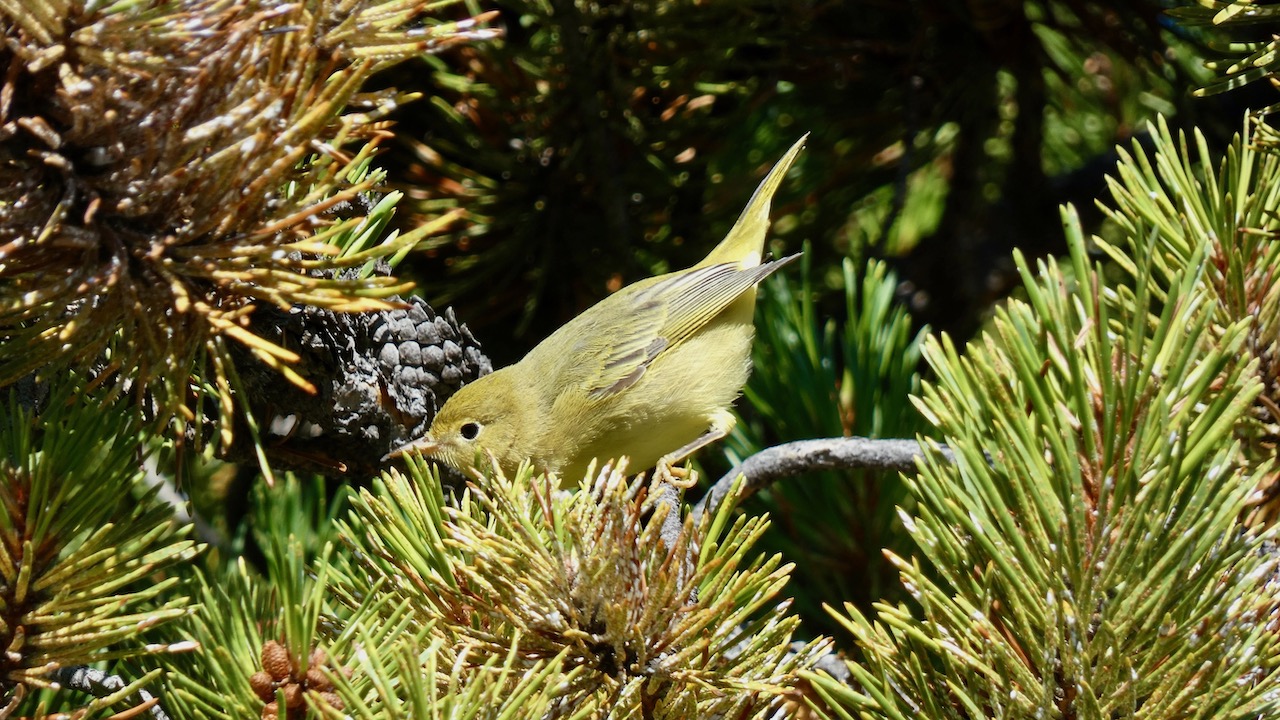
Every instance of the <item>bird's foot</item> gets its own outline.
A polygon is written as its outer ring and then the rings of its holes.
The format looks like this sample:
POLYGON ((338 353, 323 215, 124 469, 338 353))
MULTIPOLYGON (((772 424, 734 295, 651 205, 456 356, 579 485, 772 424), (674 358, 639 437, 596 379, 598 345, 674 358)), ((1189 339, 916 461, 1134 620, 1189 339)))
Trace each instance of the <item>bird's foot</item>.
POLYGON ((673 467, 669 463, 660 461, 655 469, 654 479, 660 483, 666 483, 681 490, 686 490, 695 486, 698 480, 697 473, 687 467, 673 467))

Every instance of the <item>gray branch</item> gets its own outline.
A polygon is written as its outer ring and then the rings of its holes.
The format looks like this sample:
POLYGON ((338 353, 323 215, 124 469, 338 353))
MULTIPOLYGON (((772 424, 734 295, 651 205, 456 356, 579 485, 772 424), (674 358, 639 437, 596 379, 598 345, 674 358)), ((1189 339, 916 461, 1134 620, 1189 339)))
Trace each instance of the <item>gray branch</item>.
MULTIPOLYGON (((812 471, 861 469, 912 472, 916 469, 916 459, 924 455, 920 444, 914 440, 847 437, 796 441, 765 449, 746 459, 717 481, 693 510, 695 522, 706 512, 714 512, 725 499, 738 475, 746 475, 743 497, 747 497, 770 485, 778 479, 812 471)), ((949 459, 951 452, 944 447, 944 452, 949 459)))

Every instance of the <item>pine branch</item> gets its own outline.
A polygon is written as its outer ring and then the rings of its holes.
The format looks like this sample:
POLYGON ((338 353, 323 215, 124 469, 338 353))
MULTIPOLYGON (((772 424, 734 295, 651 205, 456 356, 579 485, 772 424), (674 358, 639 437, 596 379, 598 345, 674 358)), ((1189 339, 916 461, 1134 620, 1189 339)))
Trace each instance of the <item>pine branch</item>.
MULTIPOLYGON (((383 616, 360 621, 375 627, 406 621, 433 627, 461 651, 453 660, 464 678, 482 670, 481 661, 507 657, 508 666, 537 674, 549 658, 576 670, 559 682, 553 718, 568 717, 587 708, 614 716, 719 714, 764 719, 783 702, 795 702, 801 689, 790 681, 799 667, 809 667, 826 649, 822 639, 792 651, 791 637, 798 620, 784 613, 776 595, 787 579, 781 557, 760 557, 749 550, 764 529, 763 518, 735 518, 728 507, 697 521, 686 513, 674 540, 661 537, 661 522, 643 522, 648 503, 645 480, 629 480, 621 469, 607 464, 575 494, 557 492, 553 481, 525 469, 512 479, 496 471, 476 477, 462 497, 446 502, 433 477, 421 476, 413 483, 393 474, 360 494, 343 531, 360 561, 338 580, 340 591, 352 607, 379 593, 383 616)), ((352 677, 353 689, 375 685, 395 673, 393 655, 381 655, 389 667, 368 678, 352 677)), ((409 467, 417 475, 425 468, 412 460, 409 467)))
MULTIPOLYGON (((51 687, 54 670, 109 660, 148 658, 195 649, 188 643, 154 642, 147 634, 193 613, 192 603, 178 589, 173 567, 191 562, 201 548, 184 537, 188 530, 173 525, 171 508, 157 498, 157 489, 146 487, 140 462, 146 460, 132 408, 124 403, 105 403, 65 377, 50 385, 38 416, 21 406, 20 393, 11 391, 0 419, 0 644, 9 649, 0 658, 0 686, 51 687)), ((117 689, 89 705, 92 710, 124 700, 159 674, 143 670, 123 693, 117 689)))
MULTIPOLYGON (((741 498, 746 498, 780 480, 809 472, 828 470, 865 470, 913 472, 923 454, 920 443, 914 440, 857 438, 844 437, 795 441, 772 447, 758 452, 738 464, 716 482, 692 511, 695 521, 707 512, 715 513, 724 501, 740 475, 745 477, 741 498)), ((950 451, 943 447, 944 456, 951 457, 950 451)))
MULTIPOLYGON (((952 457, 930 445, 909 484, 919 505, 901 517, 917 548, 910 556, 891 556, 915 602, 912 606, 879 604, 870 615, 849 604, 838 616, 862 650, 850 686, 808 673, 838 717, 1115 716, 1249 718, 1274 715, 1280 649, 1271 622, 1280 604, 1269 534, 1248 531, 1239 521, 1255 483, 1273 472, 1273 459, 1252 463, 1241 441, 1253 424, 1250 412, 1264 387, 1247 349, 1253 317, 1219 323, 1212 233, 1185 234, 1201 240, 1163 286, 1151 265, 1174 261, 1173 252, 1130 258, 1139 268, 1132 286, 1110 285, 1102 267, 1091 266, 1077 217, 1067 208, 1062 215, 1071 252, 1067 271, 1050 260, 1034 268, 1017 253, 1027 297, 999 309, 988 334, 961 354, 946 336, 928 341, 925 352, 938 378, 915 402, 925 418, 943 432, 952 457)), ((1170 233, 1149 230, 1164 214, 1122 214, 1141 237, 1176 242, 1190 223, 1167 223, 1170 233)), ((1183 209, 1196 206, 1196 198, 1149 193, 1151 204, 1183 209)))
POLYGON ((107 4, 70 0, 0 3, 0 23, 6 36, 0 59, 6 68, 0 114, 0 363, 0 384, 11 383, 36 370, 92 369, 102 383, 159 409, 158 420, 203 416, 191 407, 201 394, 214 396, 223 441, 230 439, 233 365, 226 350, 232 343, 306 392, 315 388, 293 368, 297 353, 252 331, 247 322, 257 307, 315 306, 338 312, 385 310, 413 284, 367 271, 379 258, 398 259, 420 240, 453 221, 447 213, 400 235, 385 232, 399 193, 390 193, 369 210, 353 204, 383 180, 369 162, 386 135, 378 120, 409 98, 392 91, 360 95, 360 86, 376 69, 492 34, 472 21, 432 21, 430 0, 315 0, 283 4, 205 0, 107 4))

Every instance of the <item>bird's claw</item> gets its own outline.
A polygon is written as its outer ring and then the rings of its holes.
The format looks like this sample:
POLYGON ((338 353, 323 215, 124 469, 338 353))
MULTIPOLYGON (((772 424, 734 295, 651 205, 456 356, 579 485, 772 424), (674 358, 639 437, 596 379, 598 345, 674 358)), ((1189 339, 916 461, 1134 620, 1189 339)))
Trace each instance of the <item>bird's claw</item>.
POLYGON ((696 473, 685 467, 673 467, 665 462, 660 462, 655 469, 655 480, 667 483, 680 490, 686 490, 695 486, 698 479, 696 473))

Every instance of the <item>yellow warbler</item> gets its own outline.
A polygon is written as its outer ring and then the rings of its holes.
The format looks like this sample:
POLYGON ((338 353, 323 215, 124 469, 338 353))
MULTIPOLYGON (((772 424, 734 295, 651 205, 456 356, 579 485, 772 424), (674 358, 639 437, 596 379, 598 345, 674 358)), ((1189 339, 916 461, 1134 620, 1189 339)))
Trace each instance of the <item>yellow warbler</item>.
POLYGON ((660 475, 671 478, 671 465, 730 432, 735 420, 729 408, 749 376, 756 284, 798 256, 761 264, 772 196, 804 144, 803 136, 770 171, 725 239, 705 259, 688 269, 641 280, 607 297, 553 333, 518 362, 461 387, 440 409, 426 436, 394 452, 392 457, 415 449, 464 472, 489 454, 508 475, 527 459, 537 468, 573 481, 583 477, 591 461, 628 456, 633 470, 656 466, 660 475))

